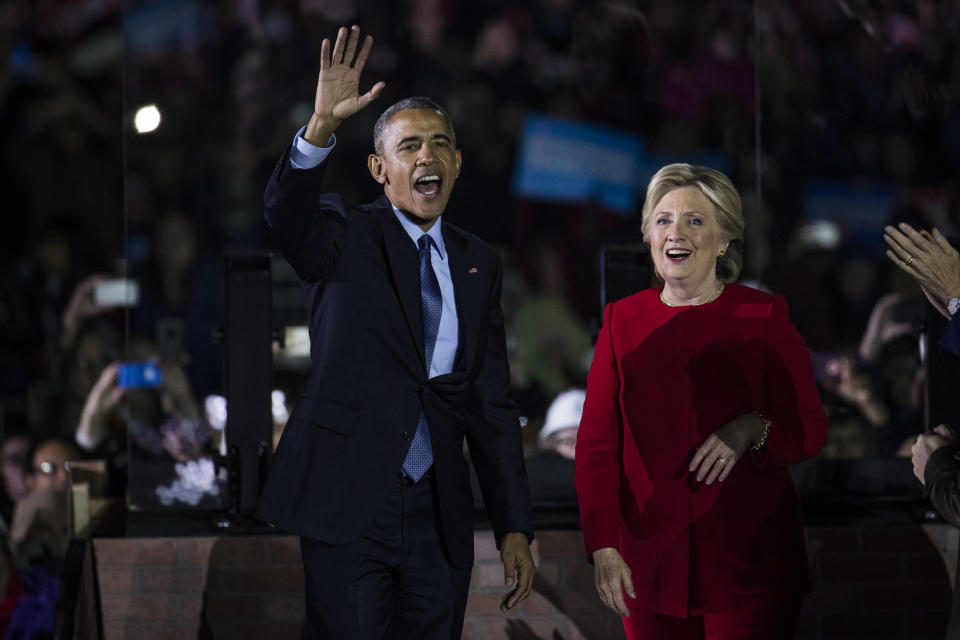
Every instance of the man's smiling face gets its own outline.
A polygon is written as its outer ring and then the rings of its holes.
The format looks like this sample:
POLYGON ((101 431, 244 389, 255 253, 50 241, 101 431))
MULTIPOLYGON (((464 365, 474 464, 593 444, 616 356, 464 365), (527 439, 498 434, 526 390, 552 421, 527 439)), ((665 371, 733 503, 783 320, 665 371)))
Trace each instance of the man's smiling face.
POLYGON ((382 153, 369 155, 368 167, 374 179, 384 186, 384 191, 391 203, 414 220, 424 230, 428 230, 445 209, 461 166, 461 153, 455 146, 453 136, 444 117, 432 108, 420 108, 400 111, 391 118, 384 135, 382 153))

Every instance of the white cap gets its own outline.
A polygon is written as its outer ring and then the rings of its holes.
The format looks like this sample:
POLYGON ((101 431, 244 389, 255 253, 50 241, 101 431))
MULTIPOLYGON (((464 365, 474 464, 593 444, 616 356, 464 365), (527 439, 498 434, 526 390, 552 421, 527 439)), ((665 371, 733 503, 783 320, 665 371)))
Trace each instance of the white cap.
POLYGON ((585 397, 585 390, 573 388, 560 393, 552 402, 547 411, 544 423, 539 433, 539 442, 543 442, 552 434, 562 429, 571 428, 578 428, 582 415, 585 397))

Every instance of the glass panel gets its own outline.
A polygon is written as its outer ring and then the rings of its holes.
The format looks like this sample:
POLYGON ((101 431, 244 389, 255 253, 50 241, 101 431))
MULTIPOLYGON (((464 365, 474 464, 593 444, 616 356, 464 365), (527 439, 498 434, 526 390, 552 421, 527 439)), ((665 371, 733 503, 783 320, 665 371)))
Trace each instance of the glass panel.
POLYGON ((130 469, 129 496, 131 509, 220 507, 224 504, 226 469, 214 462, 223 434, 223 353, 213 337, 222 329, 224 285, 223 250, 231 231, 244 232, 229 221, 238 219, 238 204, 248 200, 243 193, 246 176, 229 162, 234 155, 221 79, 218 52, 224 47, 215 9, 204 1, 124 2, 124 50, 126 241, 129 274, 140 285, 141 299, 130 316, 128 360, 135 376, 143 366, 156 373, 127 392, 130 469))
MULTIPOLYGON (((279 157, 311 114, 321 38, 334 36, 339 25, 358 23, 376 39, 361 82, 365 89, 382 80, 388 85, 377 103, 342 124, 323 184, 356 202, 369 202, 383 192, 365 170, 376 116, 393 101, 411 95, 429 95, 451 111, 465 163, 445 219, 499 246, 505 261, 504 301, 515 396, 524 416, 526 445, 533 457, 549 401, 569 387, 583 387, 603 302, 650 284, 639 232, 639 210, 647 180, 660 165, 677 160, 708 164, 729 173, 755 209, 754 69, 748 48, 754 11, 740 2, 713 3, 707 12, 695 4, 607 2, 585 8, 570 0, 539 0, 531 3, 349 2, 253 2, 215 5, 193 1, 129 1, 125 3, 125 70, 126 126, 127 243, 130 271, 141 285, 142 301, 131 320, 131 359, 158 357, 184 387, 179 402, 166 401, 155 391, 131 397, 142 417, 131 430, 131 503, 141 509, 168 503, 170 484, 187 480, 175 470, 187 460, 207 459, 219 446, 224 386, 220 367, 221 349, 209 342, 210 326, 223 326, 223 248, 271 246, 262 219, 261 194, 279 157), (177 352, 190 356, 176 368, 177 352)), ((309 359, 302 292, 290 267, 280 258, 273 260, 274 394, 271 403, 278 434, 305 385, 309 359)), ((563 494, 544 497, 573 504, 569 459, 560 471, 569 480, 563 494)), ((752 274, 761 249, 752 247, 747 274, 752 274)))
MULTIPOLYGON (((909 436, 927 422, 946 421, 936 393, 924 404, 919 328, 936 338, 938 319, 912 283, 883 256, 882 227, 891 220, 906 220, 957 237, 957 199, 949 178, 957 174, 955 48, 949 30, 953 18, 939 2, 877 7, 861 3, 715 2, 603 2, 584 10, 571 0, 538 0, 524 4, 493 2, 251 2, 215 5, 194 0, 124 3, 125 178, 127 270, 140 286, 142 303, 131 312, 129 361, 156 357, 191 386, 189 397, 163 400, 157 391, 130 393, 130 404, 145 416, 131 423, 133 468, 155 470, 132 475, 131 502, 144 507, 166 504, 157 489, 182 480, 175 467, 223 452, 223 349, 210 339, 211 329, 224 326, 224 248, 271 248, 260 197, 278 159, 311 113, 321 41, 342 24, 358 23, 376 39, 361 84, 388 83, 376 103, 341 125, 323 184, 355 202, 370 202, 382 191, 365 170, 375 118, 391 102, 410 95, 428 94, 451 111, 465 162, 446 219, 499 246, 505 260, 504 301, 515 397, 525 417, 525 444, 534 456, 549 402, 564 389, 583 386, 602 302, 649 284, 649 269, 640 240, 639 212, 646 183, 657 167, 674 160, 706 164, 727 172, 742 193, 748 227, 743 281, 786 295, 794 323, 807 341, 833 424, 822 460, 895 459, 909 436)), ((302 295, 295 274, 279 256, 272 261, 274 361, 271 405, 277 436, 305 385, 309 362, 302 295)), ((864 492, 907 491, 910 467, 900 463, 891 473, 871 474, 864 492)), ((205 465, 204 505, 222 504, 226 486, 205 465)), ((947 379, 933 340, 926 350, 929 384, 947 379)))
MULTIPOLYGON (((919 287, 884 256, 883 225, 906 222, 921 230, 935 227, 957 241, 957 71, 953 3, 810 3, 762 2, 758 4, 758 54, 762 112, 764 209, 773 213, 766 225, 763 280, 788 298, 794 323, 807 340, 831 421, 830 440, 820 458, 908 458, 914 433, 956 415, 955 402, 943 395, 943 382, 959 372, 935 344, 944 322, 925 299, 919 287)), ((862 490, 916 490, 915 481, 906 463, 890 466, 884 483, 874 476, 862 490)))
POLYGON ((955 178, 958 169, 956 3, 802 3, 756 2, 757 57, 760 90, 763 204, 765 215, 762 261, 757 261, 762 282, 788 298, 793 322, 806 340, 830 424, 828 443, 817 458, 793 468, 808 522, 841 523, 856 518, 902 523, 935 516, 921 496, 910 459, 915 434, 940 423, 958 424, 955 385, 960 376, 959 362, 936 345, 946 321, 927 303, 918 285, 885 256, 884 226, 905 222, 917 229, 939 229, 957 246, 960 236, 955 178))

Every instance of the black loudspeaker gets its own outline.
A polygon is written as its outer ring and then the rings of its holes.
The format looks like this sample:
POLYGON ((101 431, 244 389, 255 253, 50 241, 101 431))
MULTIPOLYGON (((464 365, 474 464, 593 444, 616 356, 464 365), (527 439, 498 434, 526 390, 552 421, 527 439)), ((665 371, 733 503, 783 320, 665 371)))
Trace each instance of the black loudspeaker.
POLYGON ((271 257, 268 252, 228 251, 225 256, 225 322, 223 334, 224 356, 224 382, 227 405, 226 441, 227 447, 227 465, 231 497, 231 510, 236 516, 247 517, 252 515, 265 478, 272 452, 273 423, 271 401, 272 369, 271 344, 271 257))
POLYGON ((624 245, 606 245, 601 250, 601 314, 607 304, 654 285, 652 262, 646 245, 639 243, 624 245))

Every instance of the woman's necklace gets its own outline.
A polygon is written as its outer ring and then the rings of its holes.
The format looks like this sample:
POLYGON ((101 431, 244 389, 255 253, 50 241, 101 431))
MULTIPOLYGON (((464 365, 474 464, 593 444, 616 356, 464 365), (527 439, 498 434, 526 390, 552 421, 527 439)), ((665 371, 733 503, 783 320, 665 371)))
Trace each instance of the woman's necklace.
POLYGON ((708 303, 716 299, 721 294, 725 287, 725 283, 721 282, 717 290, 707 298, 691 305, 679 305, 668 302, 664 297, 662 289, 659 296, 662 303, 670 307, 687 306, 696 306, 708 303))

